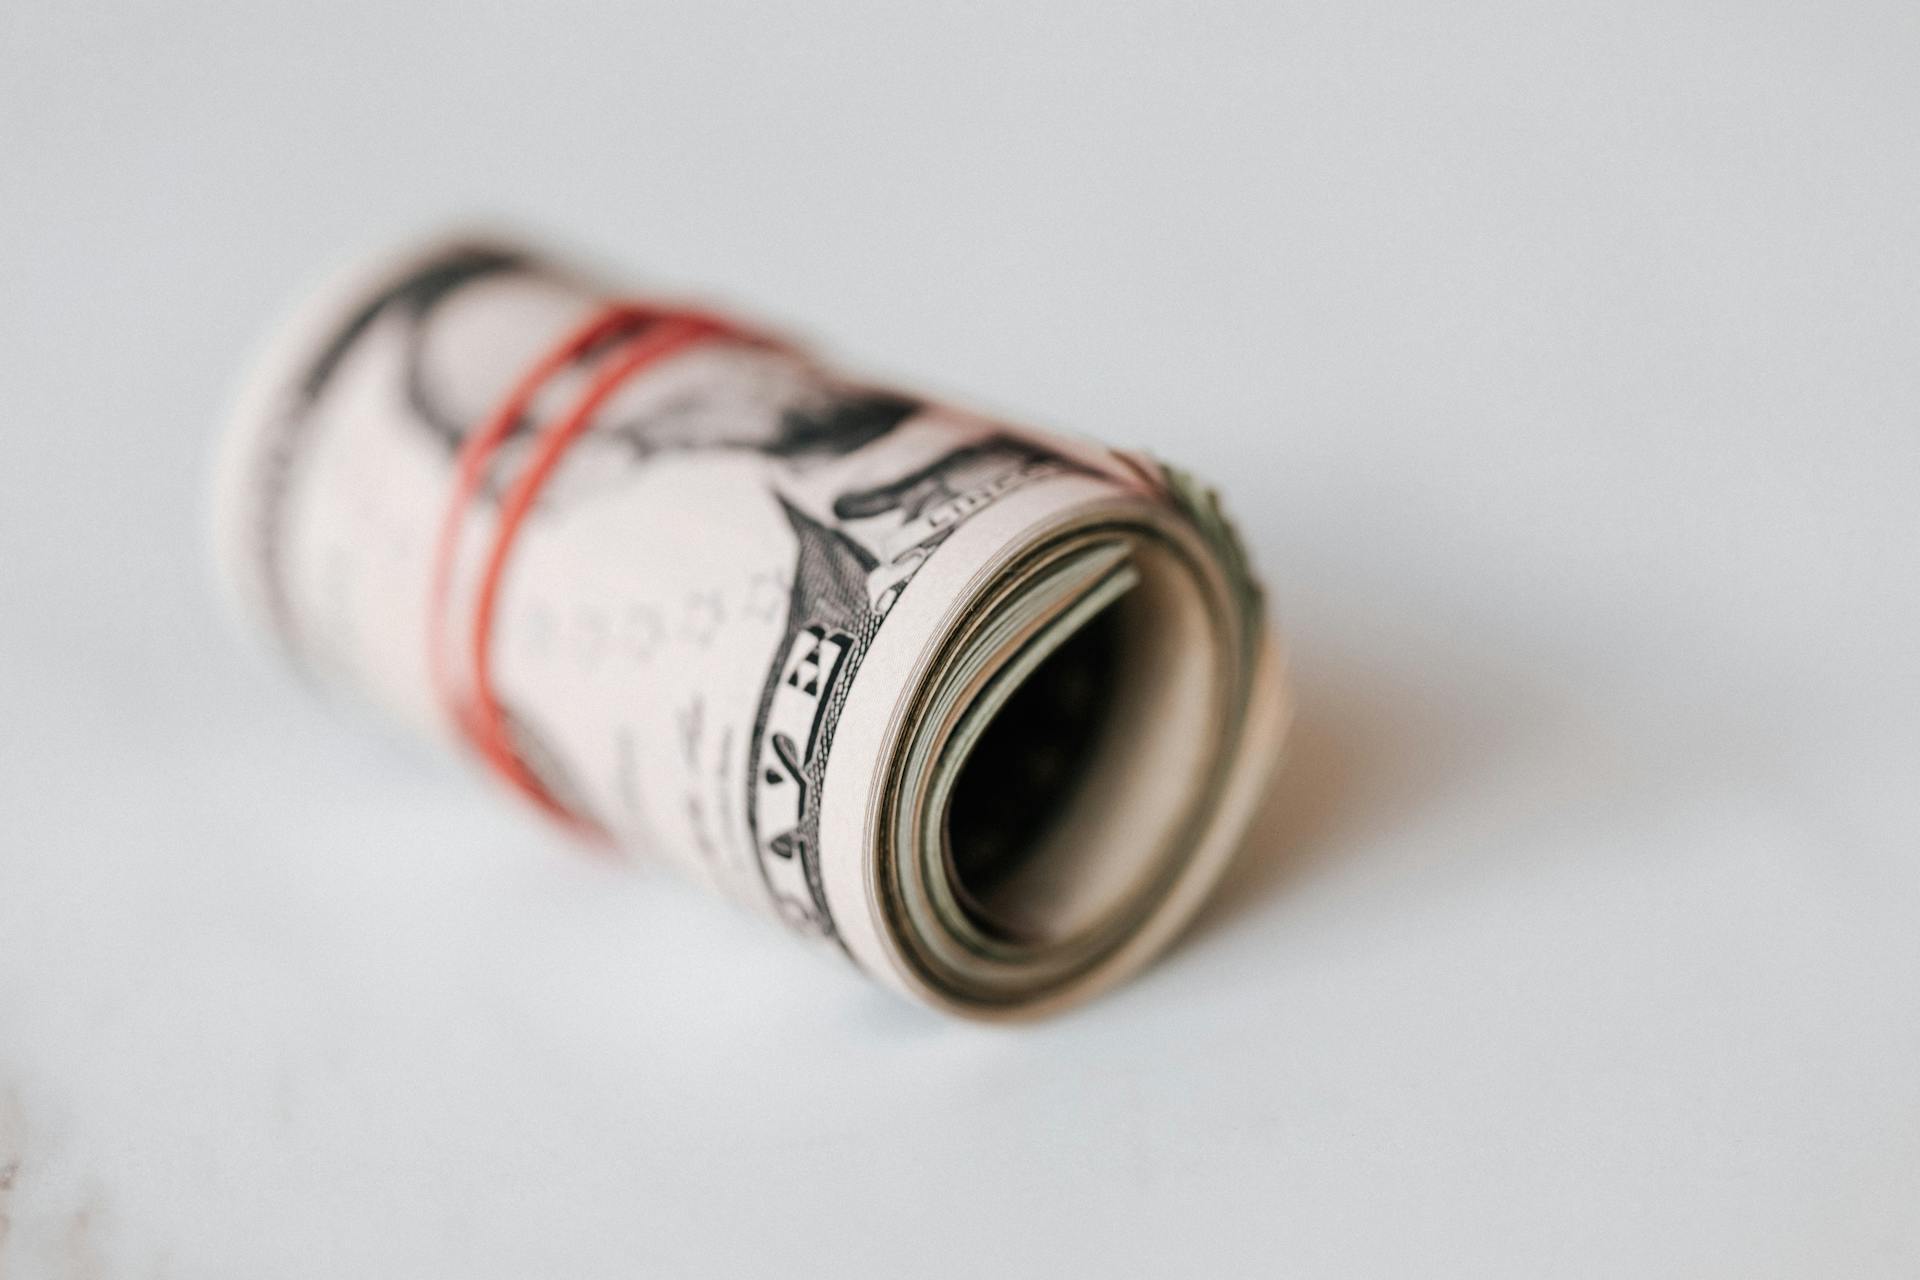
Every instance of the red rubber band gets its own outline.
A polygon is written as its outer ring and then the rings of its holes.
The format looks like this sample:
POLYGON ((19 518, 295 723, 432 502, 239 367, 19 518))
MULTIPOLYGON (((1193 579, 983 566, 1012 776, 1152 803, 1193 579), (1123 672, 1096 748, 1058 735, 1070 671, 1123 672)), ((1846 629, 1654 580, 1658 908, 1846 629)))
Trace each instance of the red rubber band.
POLYGON ((494 683, 491 652, 496 612, 504 574, 521 527, 566 450, 590 429, 597 412, 629 379, 677 353, 715 339, 771 345, 713 316, 632 304, 612 304, 594 314, 539 359, 517 381, 493 414, 464 440, 458 453, 452 494, 440 529, 431 575, 427 632, 429 671, 435 693, 456 729, 494 773, 548 814, 580 834, 604 838, 605 832, 555 798, 517 753, 494 683), (581 393, 566 411, 536 430, 525 464, 502 494, 497 522, 481 568, 465 651, 468 684, 463 688, 451 665, 449 605, 466 516, 486 479, 491 462, 546 385, 605 345, 609 350, 581 393))

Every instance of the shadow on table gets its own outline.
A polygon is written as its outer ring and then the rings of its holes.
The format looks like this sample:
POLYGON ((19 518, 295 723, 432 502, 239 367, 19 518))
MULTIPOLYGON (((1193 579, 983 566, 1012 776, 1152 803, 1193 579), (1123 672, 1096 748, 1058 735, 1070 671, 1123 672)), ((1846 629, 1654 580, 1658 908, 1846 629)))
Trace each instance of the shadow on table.
POLYGON ((1189 932, 1189 943, 1207 937, 1281 895, 1297 891, 1341 859, 1360 854, 1415 822, 1507 756, 1519 724, 1490 724, 1470 706, 1450 705, 1441 692, 1410 684, 1396 673, 1347 662, 1299 661, 1294 670, 1296 710, 1281 766, 1223 883, 1189 932))

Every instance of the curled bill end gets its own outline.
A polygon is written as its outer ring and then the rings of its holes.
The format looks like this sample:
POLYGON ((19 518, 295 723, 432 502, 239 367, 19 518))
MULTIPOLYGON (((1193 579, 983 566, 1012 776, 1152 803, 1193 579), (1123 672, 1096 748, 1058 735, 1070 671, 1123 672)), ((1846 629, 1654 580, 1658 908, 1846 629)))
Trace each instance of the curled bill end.
MULTIPOLYGON (((869 790, 864 914, 846 911, 842 933, 856 957, 924 1000, 971 1017, 1000 1018, 1046 1013, 1096 994, 1152 958, 1190 917, 1224 869, 1273 765, 1288 717, 1278 654, 1232 531, 1209 500, 1210 520, 1192 519, 1169 491, 1185 477, 1157 487, 1061 503, 1017 535, 995 526, 1021 515, 1014 504, 947 547, 956 568, 977 544, 998 553, 974 574, 975 587, 954 603, 892 716, 891 751, 869 790)), ((865 708, 855 705, 841 724, 856 733, 865 708)))

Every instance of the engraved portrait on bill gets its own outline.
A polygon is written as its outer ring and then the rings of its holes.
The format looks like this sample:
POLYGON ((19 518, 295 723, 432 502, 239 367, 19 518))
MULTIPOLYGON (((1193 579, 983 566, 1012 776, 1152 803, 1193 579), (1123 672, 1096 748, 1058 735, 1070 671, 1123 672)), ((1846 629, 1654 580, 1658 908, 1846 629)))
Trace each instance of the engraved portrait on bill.
MULTIPOLYGON (((837 383, 804 358, 788 353, 771 360, 764 351, 679 386, 667 397, 615 399, 599 416, 590 441, 595 453, 637 462, 674 449, 743 449, 800 462, 843 455, 887 434, 921 407, 918 400, 886 390, 837 383)), ((367 326, 389 322, 399 326, 405 350, 404 394, 414 422, 454 453, 494 407, 489 397, 455 372, 464 362, 468 323, 463 311, 501 306, 509 295, 554 292, 578 298, 582 285, 549 263, 494 247, 455 245, 383 291, 341 335, 344 347, 367 326)), ((588 350, 577 364, 590 367, 601 351, 588 350)), ((522 421, 513 428, 517 436, 531 431, 532 421, 522 421)))
MULTIPOLYGON (((745 823, 768 895, 782 918, 805 933, 833 932, 817 865, 818 791, 843 694, 881 621, 928 555, 964 521, 1015 487, 1071 467, 1059 454, 1002 426, 882 389, 841 381, 806 358, 779 348, 716 344, 651 371, 606 403, 530 514, 536 523, 581 502, 612 500, 649 464, 674 454, 742 452, 762 458, 765 486, 791 531, 786 622, 772 653, 745 757, 745 823)), ((378 343, 395 352, 399 426, 444 456, 450 474, 464 444, 494 410, 498 392, 473 378, 473 348, 502 309, 561 313, 579 306, 583 285, 547 262, 486 245, 456 243, 373 292, 324 346, 301 382, 301 401, 310 408, 325 400, 331 380, 362 344, 378 343)), ((592 825, 608 825, 580 771, 535 710, 502 697, 502 720, 518 759, 547 794, 592 825)), ((537 405, 514 424, 474 499, 495 505, 545 406, 537 405)), ((604 356, 606 347, 588 346, 555 381, 579 380, 604 356)))

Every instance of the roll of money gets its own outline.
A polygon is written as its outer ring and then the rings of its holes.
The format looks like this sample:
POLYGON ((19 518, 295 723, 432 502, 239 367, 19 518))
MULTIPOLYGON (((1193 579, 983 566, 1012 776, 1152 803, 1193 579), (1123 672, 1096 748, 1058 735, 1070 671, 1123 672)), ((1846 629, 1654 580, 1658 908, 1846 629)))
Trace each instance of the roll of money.
POLYGON ((306 306, 259 360, 237 405, 218 484, 218 558, 237 605, 315 682, 357 690, 423 732, 449 741, 585 842, 616 853, 660 860, 921 1002, 971 1018, 1033 1015, 1088 996, 1144 964, 1189 920, 1235 850, 1277 757, 1289 714, 1279 645, 1246 554, 1210 489, 1147 456, 1000 422, 836 372, 794 343, 698 308, 629 301, 590 274, 510 243, 441 240, 354 272, 306 306))

